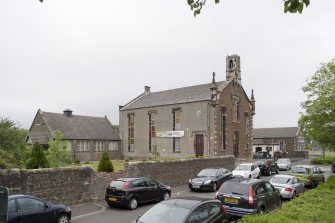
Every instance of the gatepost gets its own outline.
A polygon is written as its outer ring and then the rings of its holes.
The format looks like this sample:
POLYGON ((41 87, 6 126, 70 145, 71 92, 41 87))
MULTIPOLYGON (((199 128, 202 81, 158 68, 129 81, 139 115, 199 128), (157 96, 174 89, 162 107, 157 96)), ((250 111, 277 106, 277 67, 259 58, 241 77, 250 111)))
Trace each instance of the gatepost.
POLYGON ((8 217, 8 189, 5 187, 0 186, 0 223, 7 223, 8 217))

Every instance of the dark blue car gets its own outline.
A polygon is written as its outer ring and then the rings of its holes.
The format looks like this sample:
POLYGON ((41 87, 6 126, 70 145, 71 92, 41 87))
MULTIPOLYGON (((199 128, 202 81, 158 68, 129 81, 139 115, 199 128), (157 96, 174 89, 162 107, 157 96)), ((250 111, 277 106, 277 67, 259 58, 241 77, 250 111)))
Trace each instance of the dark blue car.
POLYGON ((55 205, 42 200, 33 196, 27 195, 11 195, 8 199, 8 223, 18 223, 16 222, 25 223, 39 223, 37 222, 46 223, 68 223, 71 218, 71 212, 70 208, 64 205, 55 205))

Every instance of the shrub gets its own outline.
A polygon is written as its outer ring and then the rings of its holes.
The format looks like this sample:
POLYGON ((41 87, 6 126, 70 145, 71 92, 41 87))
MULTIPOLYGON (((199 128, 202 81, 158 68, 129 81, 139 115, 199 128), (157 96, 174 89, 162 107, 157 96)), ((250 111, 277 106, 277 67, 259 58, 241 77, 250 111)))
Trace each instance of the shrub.
POLYGON ((114 168, 112 162, 109 158, 108 153, 105 151, 102 156, 99 162, 98 168, 97 171, 100 172, 113 172, 114 170, 114 168))
POLYGON ((323 165, 330 165, 335 162, 335 156, 327 156, 325 157, 321 157, 313 158, 311 161, 312 164, 323 165))
POLYGON ((36 142, 33 146, 31 153, 31 157, 28 161, 25 168, 30 169, 46 168, 50 167, 48 160, 47 160, 45 152, 41 145, 37 143, 36 142))

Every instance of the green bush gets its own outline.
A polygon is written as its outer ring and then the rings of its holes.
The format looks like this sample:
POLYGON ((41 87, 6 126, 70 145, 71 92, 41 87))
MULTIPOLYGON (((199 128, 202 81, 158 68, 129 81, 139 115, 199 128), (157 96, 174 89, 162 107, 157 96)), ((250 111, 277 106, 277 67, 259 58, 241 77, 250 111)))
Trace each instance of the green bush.
POLYGON ((97 170, 99 172, 113 172, 114 170, 113 164, 109 157, 107 152, 105 151, 102 156, 99 162, 99 164, 97 170))
POLYGON ((30 169, 46 168, 50 167, 49 163, 47 160, 45 152, 41 145, 37 143, 36 142, 33 146, 31 153, 31 157, 28 161, 25 168, 30 169))
POLYGON ((325 157, 321 157, 313 158, 311 161, 312 164, 323 165, 330 165, 335 162, 335 156, 327 156, 325 157))
POLYGON ((310 190, 306 192, 300 196, 290 201, 283 204, 282 208, 277 209, 272 212, 268 214, 256 216, 245 216, 237 222, 244 223, 312 223, 316 222, 321 223, 326 223, 335 222, 335 176, 333 175, 328 178, 326 183, 318 185, 317 188, 310 190))

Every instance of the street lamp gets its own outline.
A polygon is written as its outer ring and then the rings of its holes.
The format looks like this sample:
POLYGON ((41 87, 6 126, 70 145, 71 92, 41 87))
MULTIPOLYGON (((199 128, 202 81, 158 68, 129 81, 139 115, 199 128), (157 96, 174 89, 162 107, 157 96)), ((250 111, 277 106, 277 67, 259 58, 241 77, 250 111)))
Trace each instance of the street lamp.
POLYGON ((218 101, 218 92, 217 88, 218 90, 215 80, 215 72, 213 72, 213 75, 212 84, 210 88, 211 96, 211 100, 210 102, 213 107, 214 107, 218 104, 217 99, 218 101))

